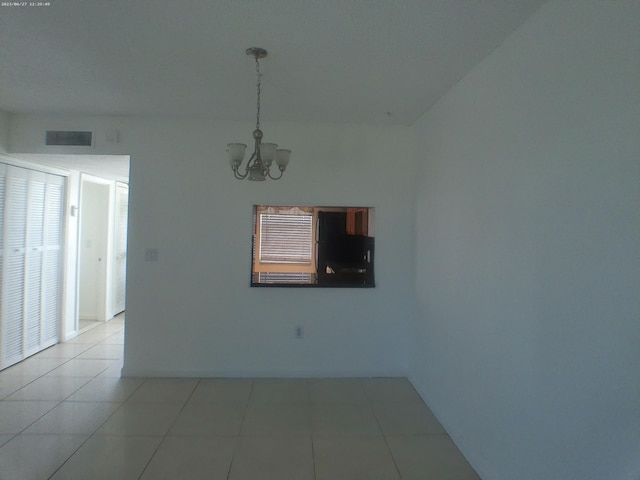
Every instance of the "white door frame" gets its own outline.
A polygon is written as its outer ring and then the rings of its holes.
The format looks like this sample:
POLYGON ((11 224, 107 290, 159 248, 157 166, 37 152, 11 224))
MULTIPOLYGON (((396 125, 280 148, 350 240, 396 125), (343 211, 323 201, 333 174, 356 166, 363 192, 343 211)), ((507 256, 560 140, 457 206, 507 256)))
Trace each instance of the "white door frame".
POLYGON ((113 317, 112 311, 111 300, 113 233, 112 221, 113 213, 113 191, 115 182, 98 177, 82 173, 80 177, 80 202, 78 237, 78 263, 77 276, 78 280, 76 292, 76 331, 79 327, 80 315, 80 305, 82 286, 81 287, 82 240, 83 206, 84 202, 85 188, 87 183, 99 185, 106 187, 106 203, 107 207, 105 212, 106 232, 106 237, 104 242, 100 247, 100 251, 96 253, 103 267, 99 269, 99 279, 96 318, 97 321, 106 321, 113 317))

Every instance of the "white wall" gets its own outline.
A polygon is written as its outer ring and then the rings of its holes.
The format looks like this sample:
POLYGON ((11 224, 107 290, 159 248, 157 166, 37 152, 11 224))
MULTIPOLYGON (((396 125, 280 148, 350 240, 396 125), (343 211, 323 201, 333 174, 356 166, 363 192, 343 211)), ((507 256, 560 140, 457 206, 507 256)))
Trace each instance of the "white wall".
POLYGON ((413 353, 411 379, 483 479, 496 480, 638 479, 640 475, 640 213, 640 67, 639 2, 561 1, 548 3, 467 76, 414 126, 422 169, 417 192, 417 294, 420 313, 411 331, 413 353))
POLYGON ((413 299, 413 265, 412 154, 409 129, 397 127, 366 127, 343 125, 262 123, 266 141, 280 142, 293 150, 291 163, 282 181, 258 183, 234 180, 225 155, 226 142, 251 140, 251 122, 218 124, 199 121, 78 117, 17 116, 12 117, 12 145, 16 152, 41 153, 48 151, 42 144, 45 129, 85 128, 96 131, 96 148, 91 152, 131 154, 125 365, 125 375, 405 375, 408 367, 407 327, 413 299), (250 246, 253 204, 354 205, 376 207, 376 289, 294 288, 250 288, 250 246), (121 131, 121 144, 110 146, 97 142, 108 128, 121 131), (159 262, 144 262, 146 248, 158 248, 159 262), (294 339, 295 325, 304 325, 304 340, 294 339))
POLYGON ((9 114, 0 110, 0 152, 6 153, 8 150, 9 122, 9 114))
POLYGON ((78 309, 76 292, 78 285, 78 279, 77 275, 78 265, 78 239, 79 217, 77 210, 80 198, 80 173, 76 171, 71 171, 67 177, 67 199, 65 207, 66 216, 65 223, 65 254, 63 298, 63 322, 61 334, 61 340, 64 341, 71 339, 78 334, 77 315, 78 309), (77 207, 74 211, 74 215, 71 214, 72 207, 77 207))

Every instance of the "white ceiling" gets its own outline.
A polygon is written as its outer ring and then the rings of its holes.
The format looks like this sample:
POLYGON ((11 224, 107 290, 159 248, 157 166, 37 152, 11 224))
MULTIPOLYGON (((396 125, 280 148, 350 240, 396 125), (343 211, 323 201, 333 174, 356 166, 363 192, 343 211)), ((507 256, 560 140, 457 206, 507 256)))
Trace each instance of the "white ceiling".
POLYGON ((90 0, 49 0, 50 7, 0 7, 0 110, 19 113, 53 113, 189 117, 247 121, 255 116, 255 63, 243 53, 248 46, 261 46, 270 52, 263 62, 262 116, 264 121, 295 121, 411 124, 538 8, 544 0, 90 0))
POLYGON ((31 162, 39 163, 47 166, 60 167, 67 170, 75 170, 106 179, 128 183, 129 177, 129 169, 130 157, 127 155, 90 155, 44 154, 13 154, 11 156, 31 162))
MULTIPOLYGON (((13 113, 37 113, 185 117, 246 121, 255 119, 256 83, 254 59, 245 55, 246 47, 257 46, 268 49, 270 55, 262 61, 262 120, 410 125, 533 13, 544 0, 49 0, 50 7, 0 7, 0 110, 13 113)), ((22 156, 22 158, 73 168, 107 178, 126 181, 129 157, 47 156, 22 156)))

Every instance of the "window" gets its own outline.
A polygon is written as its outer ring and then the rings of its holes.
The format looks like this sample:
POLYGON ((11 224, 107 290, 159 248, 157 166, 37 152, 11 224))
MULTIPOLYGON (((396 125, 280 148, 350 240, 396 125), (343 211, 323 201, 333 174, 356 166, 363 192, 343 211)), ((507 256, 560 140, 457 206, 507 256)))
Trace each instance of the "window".
POLYGON ((311 264, 313 243, 312 230, 312 215, 305 213, 278 214, 260 213, 259 225, 260 229, 259 261, 265 263, 290 263, 311 264))
POLYGON ((373 209, 366 207, 321 207, 256 205, 254 209, 254 219, 251 286, 325 286, 348 287, 374 287, 373 264, 374 240, 372 235, 373 229, 373 209))

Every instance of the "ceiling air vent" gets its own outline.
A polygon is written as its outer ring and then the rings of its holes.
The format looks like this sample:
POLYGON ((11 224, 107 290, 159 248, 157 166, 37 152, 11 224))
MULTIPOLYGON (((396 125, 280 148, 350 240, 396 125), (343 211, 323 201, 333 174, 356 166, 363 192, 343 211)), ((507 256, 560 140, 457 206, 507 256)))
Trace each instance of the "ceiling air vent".
POLYGON ((89 131, 46 131, 46 145, 51 146, 92 146, 93 136, 93 132, 89 131))

